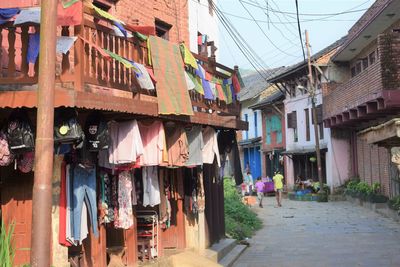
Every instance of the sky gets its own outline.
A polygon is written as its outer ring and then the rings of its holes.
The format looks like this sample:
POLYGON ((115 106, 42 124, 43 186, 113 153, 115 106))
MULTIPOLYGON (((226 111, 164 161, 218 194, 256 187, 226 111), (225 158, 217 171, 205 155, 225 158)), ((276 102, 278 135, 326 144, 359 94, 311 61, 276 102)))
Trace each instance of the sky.
MULTIPOLYGON (((297 26, 295 0, 216 0, 217 6, 250 46, 257 56, 261 58, 259 61, 263 68, 268 68, 291 65, 303 60, 303 54, 297 26), (258 21, 259 27, 253 20, 251 15, 258 21), (241 1, 245 7, 241 6, 241 1)), ((308 30, 312 54, 317 52, 344 36, 352 26, 375 1, 371 0, 298 0, 303 44, 305 43, 304 31, 308 30), (344 11, 351 13, 333 16, 332 15, 344 11)), ((223 25, 219 21, 219 49, 218 62, 228 66, 238 65, 240 69, 255 70, 233 41, 223 25)))

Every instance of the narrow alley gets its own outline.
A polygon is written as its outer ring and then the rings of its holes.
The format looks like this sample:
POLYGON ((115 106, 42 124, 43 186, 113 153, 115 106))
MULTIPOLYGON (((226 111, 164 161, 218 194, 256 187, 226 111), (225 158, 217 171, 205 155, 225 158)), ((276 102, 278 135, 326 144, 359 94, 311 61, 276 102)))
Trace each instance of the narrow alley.
POLYGON ((369 210, 344 201, 323 203, 284 200, 282 208, 274 208, 274 197, 264 198, 265 204, 263 209, 254 208, 264 223, 264 227, 250 240, 250 245, 233 266, 242 267, 258 267, 262 266, 281 267, 295 266, 300 267, 328 267, 332 266, 339 267, 366 267, 391 266, 396 267, 400 266, 400 224, 369 210))

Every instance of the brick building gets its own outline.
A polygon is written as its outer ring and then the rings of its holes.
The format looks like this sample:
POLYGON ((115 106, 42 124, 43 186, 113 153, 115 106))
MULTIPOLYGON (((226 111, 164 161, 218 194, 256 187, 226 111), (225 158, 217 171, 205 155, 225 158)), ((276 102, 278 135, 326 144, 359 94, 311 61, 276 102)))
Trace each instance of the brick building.
POLYGON ((391 164, 390 148, 395 144, 387 141, 394 136, 386 136, 381 132, 380 138, 371 138, 376 135, 375 127, 392 119, 397 115, 400 102, 400 61, 400 36, 399 32, 400 24, 400 1, 378 0, 373 4, 349 31, 347 40, 335 54, 332 58, 332 66, 328 84, 324 89, 323 95, 324 107, 323 113, 325 125, 331 128, 332 135, 348 143, 348 158, 350 163, 348 171, 348 177, 358 176, 370 184, 377 182, 381 183, 384 194, 391 197, 399 193, 399 189, 397 168, 391 164))

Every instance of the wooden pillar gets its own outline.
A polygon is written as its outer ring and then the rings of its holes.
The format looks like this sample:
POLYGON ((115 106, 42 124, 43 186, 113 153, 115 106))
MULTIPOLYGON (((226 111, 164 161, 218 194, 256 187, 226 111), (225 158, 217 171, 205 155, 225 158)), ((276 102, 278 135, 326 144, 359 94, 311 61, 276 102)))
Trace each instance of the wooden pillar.
POLYGON ((137 227, 136 229, 137 224, 136 217, 136 213, 134 213, 134 224, 131 228, 124 231, 125 246, 126 248, 125 252, 126 262, 127 266, 130 267, 137 266, 138 261, 137 258, 138 257, 137 252, 137 227))

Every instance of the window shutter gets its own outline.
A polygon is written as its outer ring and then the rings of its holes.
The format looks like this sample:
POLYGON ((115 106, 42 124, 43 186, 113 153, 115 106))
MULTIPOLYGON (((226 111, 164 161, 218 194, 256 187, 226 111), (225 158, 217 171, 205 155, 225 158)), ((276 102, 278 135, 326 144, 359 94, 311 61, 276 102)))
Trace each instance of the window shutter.
MULTIPOLYGON (((316 107, 317 119, 317 123, 320 124, 323 122, 323 113, 322 104, 321 104, 317 106, 316 107)), ((314 124, 314 117, 312 113, 312 124, 314 124)))
POLYGON ((288 128, 297 128, 297 118, 296 111, 294 111, 288 114, 287 115, 287 124, 288 128))

